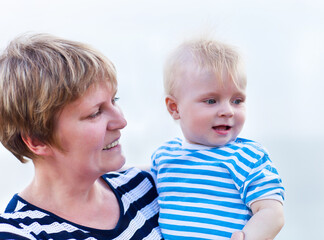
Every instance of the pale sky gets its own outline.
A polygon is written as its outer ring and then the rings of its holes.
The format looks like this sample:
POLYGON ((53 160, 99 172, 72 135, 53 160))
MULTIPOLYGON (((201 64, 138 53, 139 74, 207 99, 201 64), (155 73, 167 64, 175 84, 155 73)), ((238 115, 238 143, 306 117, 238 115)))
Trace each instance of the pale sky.
MULTIPOLYGON (((11 39, 20 34, 27 32, 45 32, 62 37, 87 43, 100 50, 115 63, 118 72, 120 105, 129 124, 122 133, 122 146, 129 165, 150 164, 150 155, 162 142, 181 134, 179 127, 168 115, 163 103, 162 68, 165 58, 172 49, 183 40, 207 32, 221 40, 237 46, 243 54, 246 64, 248 80, 247 102, 248 106, 247 121, 241 136, 259 141, 267 147, 283 179, 287 192, 285 207, 286 215, 286 226, 276 239, 324 239, 324 233, 319 231, 324 223, 323 216, 324 188, 321 184, 324 180, 323 172, 324 166, 321 151, 324 132, 322 121, 324 117, 323 97, 324 83, 324 2, 319 0, 274 0, 270 1, 254 0, 162 0, 158 1, 138 0, 27 0, 0 0, 0 49, 4 48, 11 39), (311 186, 314 192, 308 193, 311 186), (306 211, 306 206, 313 207, 306 211)), ((4 209, 12 194, 20 191, 30 180, 33 174, 32 164, 22 165, 1 146, 0 151, 0 210, 4 209)))

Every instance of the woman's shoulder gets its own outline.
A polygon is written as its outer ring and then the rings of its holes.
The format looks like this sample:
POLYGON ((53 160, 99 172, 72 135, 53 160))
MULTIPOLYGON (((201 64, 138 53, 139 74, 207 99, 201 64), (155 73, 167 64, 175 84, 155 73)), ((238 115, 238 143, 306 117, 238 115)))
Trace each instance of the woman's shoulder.
POLYGON ((133 167, 124 171, 118 172, 111 172, 103 175, 102 178, 116 189, 117 188, 125 188, 123 187, 131 188, 135 188, 140 184, 144 182, 148 182, 152 184, 154 187, 154 181, 152 175, 149 171, 144 171, 140 169, 133 167))
MULTIPOLYGON (((134 222, 133 228, 137 225, 140 230, 139 232, 143 233, 146 239, 162 239, 158 223, 159 206, 157 201, 158 195, 154 181, 152 176, 149 172, 141 170, 137 168, 130 168, 122 172, 114 172, 103 175, 103 179, 110 185, 116 196, 119 199, 124 222, 134 222), (145 221, 145 224, 138 224, 137 217, 141 217, 141 221, 145 221)), ((134 239, 143 239, 139 236, 134 239)))
POLYGON ((36 239, 29 233, 25 231, 27 230, 20 226, 20 224, 25 224, 15 218, 18 215, 5 213, 6 214, 0 214, 0 239, 13 239, 17 240, 36 239))
POLYGON ((30 224, 34 218, 42 218, 42 214, 39 212, 34 212, 27 203, 16 194, 10 201, 5 210, 5 212, 0 214, 0 239, 20 239, 18 240, 26 239, 35 239, 27 230, 26 232, 26 227, 30 226, 30 224))
POLYGON ((125 171, 121 172, 113 172, 106 174, 102 176, 103 178, 116 194, 117 198, 121 199, 128 202, 126 205, 135 201, 141 201, 144 205, 149 204, 156 201, 158 195, 154 180, 152 176, 149 172, 141 170, 137 168, 130 168, 125 171))

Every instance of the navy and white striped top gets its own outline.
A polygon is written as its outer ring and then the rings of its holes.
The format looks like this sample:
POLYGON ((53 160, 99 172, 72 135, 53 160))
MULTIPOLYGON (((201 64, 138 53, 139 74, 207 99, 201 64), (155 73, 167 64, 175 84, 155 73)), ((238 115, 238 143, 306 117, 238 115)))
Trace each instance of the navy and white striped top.
POLYGON ((0 239, 44 239, 63 240, 67 239, 88 240, 105 240, 109 239, 124 240, 140 240, 144 239, 149 240, 155 240, 162 239, 160 229, 158 225, 158 213, 159 209, 157 201, 157 193, 152 176, 149 173, 133 168, 123 173, 110 173, 102 176, 114 192, 119 202, 120 208, 120 218, 116 228, 109 230, 101 230, 78 225, 61 218, 49 212, 39 208, 27 202, 16 194, 8 205, 4 213, 0 215, 0 239))
POLYGON ((214 148, 189 143, 178 138, 176 138, 157 149, 152 156, 152 171, 157 177, 157 187, 159 194, 160 215, 159 222, 164 239, 184 239, 188 240, 195 239, 230 239, 232 233, 242 229, 250 218, 252 214, 250 206, 254 201, 262 199, 273 199, 283 202, 284 196, 284 189, 277 171, 264 148, 254 141, 240 138, 222 147, 214 148))

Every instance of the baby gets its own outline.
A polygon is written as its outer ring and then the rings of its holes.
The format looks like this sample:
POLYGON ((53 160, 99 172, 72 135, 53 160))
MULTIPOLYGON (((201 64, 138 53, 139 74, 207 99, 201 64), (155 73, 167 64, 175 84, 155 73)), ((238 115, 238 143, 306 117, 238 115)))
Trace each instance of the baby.
POLYGON ((166 63, 164 75, 164 83, 166 95, 165 102, 170 115, 179 122, 184 138, 175 138, 158 148, 152 156, 152 171, 156 176, 159 195, 160 212, 159 223, 165 239, 230 239, 234 232, 243 231, 245 240, 258 240, 273 239, 283 227, 284 221, 283 211, 284 189, 278 173, 269 157, 268 152, 257 142, 238 137, 243 127, 246 116, 246 78, 241 58, 234 47, 214 40, 202 39, 184 42, 172 53, 166 63))

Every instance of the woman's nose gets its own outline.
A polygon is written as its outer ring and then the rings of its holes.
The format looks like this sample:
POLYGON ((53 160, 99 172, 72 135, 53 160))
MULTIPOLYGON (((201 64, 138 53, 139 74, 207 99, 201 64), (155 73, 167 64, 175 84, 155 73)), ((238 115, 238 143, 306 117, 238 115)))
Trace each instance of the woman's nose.
POLYGON ((111 117, 108 122, 107 127, 108 130, 114 130, 123 129, 127 124, 127 122, 120 108, 116 106, 111 113, 111 117))

